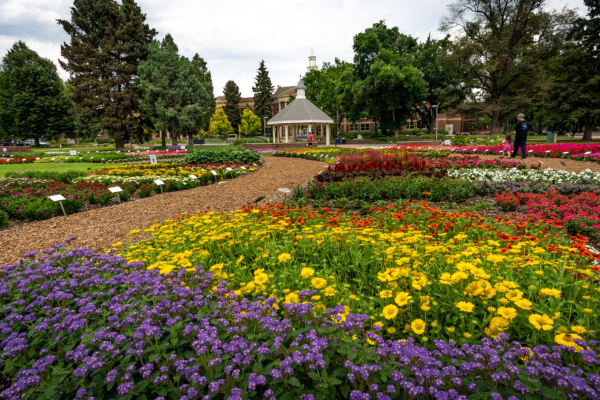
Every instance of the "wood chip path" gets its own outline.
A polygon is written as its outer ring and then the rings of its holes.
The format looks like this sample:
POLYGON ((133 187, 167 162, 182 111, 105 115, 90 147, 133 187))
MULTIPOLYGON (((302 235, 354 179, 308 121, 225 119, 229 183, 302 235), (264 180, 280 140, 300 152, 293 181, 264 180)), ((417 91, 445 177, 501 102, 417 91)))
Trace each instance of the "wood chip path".
POLYGON ((73 244, 78 247, 88 247, 96 251, 100 251, 122 240, 129 231, 136 229, 145 229, 160 221, 175 218, 186 212, 204 211, 209 207, 215 211, 228 211, 233 210, 260 197, 266 196, 260 203, 281 201, 285 195, 277 190, 281 188, 294 188, 298 185, 303 185, 310 181, 325 165, 321 162, 290 158, 265 157, 265 163, 260 170, 226 182, 222 184, 215 184, 177 192, 172 192, 114 206, 101 208, 71 215, 23 224, 0 232, 0 265, 17 262, 22 255, 30 251, 47 249, 74 235, 78 238, 73 244))

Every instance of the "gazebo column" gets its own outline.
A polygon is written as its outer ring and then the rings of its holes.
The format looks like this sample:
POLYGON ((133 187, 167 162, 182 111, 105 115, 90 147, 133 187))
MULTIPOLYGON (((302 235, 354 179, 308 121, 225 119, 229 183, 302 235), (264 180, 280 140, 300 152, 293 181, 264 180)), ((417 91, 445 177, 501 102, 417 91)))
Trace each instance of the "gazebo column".
POLYGON ((273 139, 273 143, 276 143, 276 136, 277 126, 273 125, 272 127, 273 131, 272 130, 273 139))
MULTIPOLYGON (((307 134, 310 135, 312 134, 312 124, 309 123, 307 127, 307 134)), ((316 137, 317 139, 318 135, 313 135, 315 139, 316 137)), ((318 138, 317 140, 314 142, 318 142, 318 138)))
POLYGON ((289 131, 289 125, 286 125, 285 134, 285 143, 288 143, 289 131))
POLYGON ((330 126, 328 123, 326 126, 326 146, 330 146, 330 126))

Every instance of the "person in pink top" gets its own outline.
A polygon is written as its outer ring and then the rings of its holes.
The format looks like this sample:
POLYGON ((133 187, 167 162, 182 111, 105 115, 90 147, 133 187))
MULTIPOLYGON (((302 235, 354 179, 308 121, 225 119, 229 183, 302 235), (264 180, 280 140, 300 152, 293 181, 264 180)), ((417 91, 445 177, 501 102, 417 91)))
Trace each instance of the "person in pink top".
POLYGON ((503 143, 503 150, 501 154, 501 156, 504 156, 505 152, 508 157, 510 155, 513 149, 512 148, 512 138, 510 134, 506 134, 503 143))
POLYGON ((311 132, 308 137, 308 146, 311 147, 312 147, 313 140, 313 136, 311 132))

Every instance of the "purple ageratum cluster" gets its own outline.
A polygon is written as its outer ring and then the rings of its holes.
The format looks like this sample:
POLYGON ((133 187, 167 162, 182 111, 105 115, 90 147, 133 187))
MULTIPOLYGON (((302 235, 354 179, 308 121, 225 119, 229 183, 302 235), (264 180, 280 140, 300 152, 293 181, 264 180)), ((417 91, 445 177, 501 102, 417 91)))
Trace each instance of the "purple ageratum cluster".
MULTIPOLYGON (((284 397, 311 400, 322 398, 379 399, 413 398, 462 400, 475 393, 495 399, 516 399, 528 394, 554 394, 554 398, 597 399, 600 388, 600 376, 593 373, 599 366, 597 342, 590 341, 580 353, 564 346, 524 348, 504 335, 494 340, 484 339, 477 346, 436 340, 430 349, 417 346, 412 339, 401 341, 386 340, 375 331, 368 331, 368 315, 349 313, 343 322, 334 320, 336 315, 345 311, 342 305, 326 310, 323 316, 315 316, 312 303, 286 304, 277 312, 274 307, 275 299, 258 298, 256 302, 237 297, 222 281, 215 286, 212 275, 199 266, 192 272, 181 271, 164 275, 148 270, 140 263, 126 264, 124 260, 111 254, 96 254, 87 249, 68 250, 58 245, 51 250, 30 254, 18 264, 0 267, 0 296, 3 306, 0 312, 0 364, 3 372, 12 378, 12 384, 0 394, 2 398, 15 400, 23 397, 49 399, 57 396, 81 399, 135 397, 195 399, 219 398, 232 400, 252 398, 273 400, 284 397)), ((301 296, 311 296, 311 290, 301 296)))

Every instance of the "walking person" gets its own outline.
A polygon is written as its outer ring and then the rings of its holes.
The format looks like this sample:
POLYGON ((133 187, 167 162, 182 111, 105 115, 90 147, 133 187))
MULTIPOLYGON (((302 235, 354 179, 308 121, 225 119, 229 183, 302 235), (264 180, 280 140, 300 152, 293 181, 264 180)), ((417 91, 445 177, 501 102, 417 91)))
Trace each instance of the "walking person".
POLYGON ((311 147, 312 147, 313 141, 313 136, 312 131, 310 134, 309 132, 308 141, 308 146, 311 147))
POLYGON ((510 133, 507 133, 503 141, 503 147, 501 155, 501 157, 505 155, 510 156, 512 152, 513 148, 512 143, 512 137, 510 133))
POLYGON ((531 130, 531 125, 525 118, 524 114, 520 113, 518 116, 518 120, 516 124, 514 129, 516 134, 514 144, 514 150, 510 158, 515 158, 518 152, 519 148, 521 149, 522 158, 526 158, 526 144, 528 132, 531 130))

